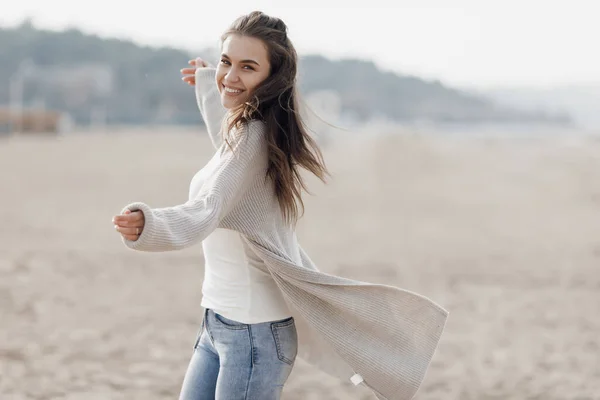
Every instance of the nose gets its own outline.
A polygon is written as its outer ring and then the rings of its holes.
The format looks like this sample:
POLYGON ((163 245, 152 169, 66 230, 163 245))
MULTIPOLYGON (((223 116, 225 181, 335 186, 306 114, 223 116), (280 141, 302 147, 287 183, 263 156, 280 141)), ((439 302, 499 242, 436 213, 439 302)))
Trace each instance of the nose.
POLYGON ((230 68, 226 75, 225 76, 225 80, 232 82, 236 82, 239 80, 239 76, 235 68, 230 68))

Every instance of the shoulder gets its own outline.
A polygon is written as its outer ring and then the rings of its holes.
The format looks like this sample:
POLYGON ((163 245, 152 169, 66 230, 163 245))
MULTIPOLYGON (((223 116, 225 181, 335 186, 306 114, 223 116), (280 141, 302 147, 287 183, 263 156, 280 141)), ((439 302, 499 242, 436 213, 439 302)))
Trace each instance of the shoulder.
POLYGON ((266 144, 267 132, 267 127, 265 122, 260 120, 252 120, 242 124, 231 136, 235 144, 234 147, 243 146, 246 148, 250 147, 256 150, 266 144))
POLYGON ((266 160, 268 155, 267 132, 266 125, 263 121, 257 120, 253 120, 244 123, 239 127, 231 131, 227 141, 222 144, 223 150, 226 154, 228 153, 235 158, 240 158, 249 160, 252 159, 255 163, 262 159, 266 160))
POLYGON ((267 131, 267 126, 265 122, 257 119, 254 119, 246 123, 246 129, 249 136, 254 136, 254 138, 260 138, 265 139, 267 131))

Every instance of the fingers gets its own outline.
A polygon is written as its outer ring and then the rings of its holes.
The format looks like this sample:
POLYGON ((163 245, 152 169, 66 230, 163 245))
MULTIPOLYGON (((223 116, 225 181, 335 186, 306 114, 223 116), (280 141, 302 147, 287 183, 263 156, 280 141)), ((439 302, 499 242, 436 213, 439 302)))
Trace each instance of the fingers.
POLYGON ((182 78, 183 81, 191 86, 195 86, 195 76, 187 76, 182 78))
POLYGON ((179 71, 184 75, 194 75, 197 68, 184 68, 179 71))
POLYGON ((115 229, 124 236, 132 236, 137 237, 142 234, 143 228, 144 227, 124 227, 117 225, 115 225, 115 229))
MULTIPOLYGON (((195 86, 195 74, 196 68, 184 68, 179 71, 184 75, 181 80, 191 86, 195 86)), ((191 60, 190 63, 194 62, 193 66, 194 64, 195 66, 195 60, 191 60)))
POLYGON ((195 73, 196 69, 194 68, 183 68, 185 69, 181 69, 181 72, 184 76, 182 78, 183 81, 191 86, 195 86, 195 73))
POLYGON ((121 234, 124 238, 131 241, 135 241, 139 239, 140 236, 143 231, 143 226, 126 227, 124 226, 119 225, 115 225, 115 230, 121 234))
POLYGON ((198 68, 204 68, 209 67, 209 63, 205 61, 202 58, 198 57, 195 59, 187 61, 189 65, 193 66, 193 68, 184 68, 180 70, 181 74, 184 75, 181 80, 191 86, 195 86, 195 73, 198 68))
POLYGON ((129 218, 123 218, 123 216, 115 216, 112 221, 115 226, 130 227, 131 225, 132 227, 134 222, 129 218))
POLYGON ((123 214, 117 215, 113 217, 113 222, 120 221, 130 222, 140 221, 144 220, 144 217, 143 212, 138 210, 134 211, 126 210, 123 214))
POLYGON ((189 60, 188 63, 198 68, 204 68, 209 67, 212 65, 210 63, 206 61, 199 57, 197 57, 197 58, 193 60, 189 60))
POLYGON ((140 238, 139 237, 138 235, 124 235, 124 234, 121 236, 130 241, 136 241, 140 238))
POLYGON ((126 227, 126 228, 133 227, 143 227, 145 221, 144 217, 143 212, 140 211, 128 212, 128 209, 125 214, 119 215, 114 216, 112 221, 115 226, 126 227))
POLYGON ((207 65, 206 61, 199 57, 198 56, 195 60, 195 63, 196 67, 200 68, 201 67, 206 67, 207 65))

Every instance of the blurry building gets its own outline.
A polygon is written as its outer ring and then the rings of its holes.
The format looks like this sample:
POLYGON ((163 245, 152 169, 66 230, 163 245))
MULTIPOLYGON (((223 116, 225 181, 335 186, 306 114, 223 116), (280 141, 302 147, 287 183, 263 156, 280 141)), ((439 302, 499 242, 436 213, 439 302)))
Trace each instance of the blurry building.
POLYGON ((18 133, 22 134, 33 133, 45 133, 56 134, 63 133, 71 129, 72 121, 67 113, 54 110, 48 110, 41 108, 15 110, 7 107, 0 107, 0 133, 6 134, 9 133, 18 133))

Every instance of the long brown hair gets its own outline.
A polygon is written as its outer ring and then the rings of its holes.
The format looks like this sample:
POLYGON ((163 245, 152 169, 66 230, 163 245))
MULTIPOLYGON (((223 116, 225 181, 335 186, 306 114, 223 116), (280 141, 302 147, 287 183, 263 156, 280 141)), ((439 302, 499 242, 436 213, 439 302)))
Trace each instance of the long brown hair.
POLYGON ((271 66, 270 75, 254 90, 253 95, 247 102, 231 110, 227 128, 228 132, 253 119, 260 119, 266 123, 268 148, 268 165, 267 176, 272 180, 277 198, 285 221, 294 225, 300 216, 299 205, 304 209, 302 198, 302 190, 309 192, 301 176, 300 168, 308 170, 324 182, 328 172, 321 153, 315 141, 309 134, 300 116, 298 104, 298 95, 296 81, 298 55, 287 34, 287 27, 281 19, 269 16, 259 11, 254 11, 235 20, 228 30, 221 37, 222 42, 233 34, 261 39, 267 47, 271 66))

